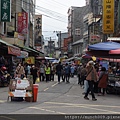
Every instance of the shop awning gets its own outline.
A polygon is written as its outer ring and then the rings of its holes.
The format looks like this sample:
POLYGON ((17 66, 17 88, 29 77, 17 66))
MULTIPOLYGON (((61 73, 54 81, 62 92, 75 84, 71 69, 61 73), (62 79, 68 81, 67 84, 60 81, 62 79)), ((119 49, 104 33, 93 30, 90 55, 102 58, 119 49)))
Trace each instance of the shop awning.
POLYGON ((111 50, 110 49, 109 54, 120 54, 120 49, 115 49, 117 50, 111 50))
POLYGON ((8 54, 15 55, 15 56, 19 56, 20 54, 20 48, 17 47, 4 41, 0 39, 0 43, 4 44, 4 45, 8 46, 8 54))
POLYGON ((108 51, 111 50, 120 49, 120 43, 114 42, 101 42, 96 44, 90 45, 89 44, 88 49, 91 50, 99 50, 103 51, 104 50, 108 51))
POLYGON ((44 53, 36 50, 29 47, 24 46, 24 48, 25 50, 34 52, 40 54, 44 54, 44 53))
POLYGON ((13 46, 13 45, 6 42, 0 39, 0 43, 4 44, 5 45, 14 47, 16 46, 13 46))

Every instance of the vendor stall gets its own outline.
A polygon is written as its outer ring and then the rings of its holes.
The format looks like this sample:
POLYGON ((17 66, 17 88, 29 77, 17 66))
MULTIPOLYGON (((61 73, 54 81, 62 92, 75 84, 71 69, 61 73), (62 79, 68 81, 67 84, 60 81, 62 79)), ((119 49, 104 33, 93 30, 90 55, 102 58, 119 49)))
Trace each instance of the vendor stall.
POLYGON ((32 102, 33 100, 33 85, 32 80, 24 79, 17 78, 15 79, 10 80, 10 82, 8 94, 8 102, 10 97, 11 97, 11 101, 14 101, 12 100, 22 98, 26 101, 32 102))
POLYGON ((120 94, 120 76, 118 76, 114 74, 109 74, 108 77, 108 84, 106 90, 106 91, 109 95, 111 93, 120 94))

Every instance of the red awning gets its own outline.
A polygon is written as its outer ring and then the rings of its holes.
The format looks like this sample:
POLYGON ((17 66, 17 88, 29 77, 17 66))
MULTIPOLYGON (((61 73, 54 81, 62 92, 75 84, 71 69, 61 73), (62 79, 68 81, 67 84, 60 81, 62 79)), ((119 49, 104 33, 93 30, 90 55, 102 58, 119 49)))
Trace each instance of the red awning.
POLYGON ((8 46, 8 54, 11 54, 16 56, 20 56, 21 55, 21 51, 20 48, 11 46, 8 46))
POLYGON ((103 58, 103 60, 106 60, 112 62, 120 62, 120 59, 116 59, 108 58, 103 58))
POLYGON ((111 50, 110 49, 109 54, 120 54, 120 49, 115 49, 117 50, 111 50))

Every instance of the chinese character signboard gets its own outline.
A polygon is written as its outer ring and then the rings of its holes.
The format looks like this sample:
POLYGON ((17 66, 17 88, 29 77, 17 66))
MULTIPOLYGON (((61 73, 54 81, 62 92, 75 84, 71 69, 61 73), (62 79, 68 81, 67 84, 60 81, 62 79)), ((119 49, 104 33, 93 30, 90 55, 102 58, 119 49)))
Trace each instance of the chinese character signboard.
POLYGON ((112 0, 103 0, 103 33, 105 34, 109 34, 114 33, 114 2, 116 1, 112 0))
POLYGON ((11 0, 0 0, 0 21, 3 22, 10 22, 11 20, 11 0))
POLYGON ((35 46, 42 46, 42 15, 35 15, 35 46))
POLYGON ((26 34, 28 30, 28 13, 24 12, 20 12, 19 14, 18 12, 18 27, 17 25, 18 29, 18 32, 24 34, 26 34))

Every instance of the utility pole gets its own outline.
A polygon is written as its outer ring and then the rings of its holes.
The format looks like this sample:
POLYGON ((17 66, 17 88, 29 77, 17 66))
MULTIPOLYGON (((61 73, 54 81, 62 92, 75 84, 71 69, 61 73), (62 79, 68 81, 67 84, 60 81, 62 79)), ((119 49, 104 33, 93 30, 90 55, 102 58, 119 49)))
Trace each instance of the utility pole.
POLYGON ((29 3, 28 14, 28 27, 27 36, 27 40, 25 46, 29 47, 30 41, 30 7, 31 3, 30 5, 30 0, 29 0, 28 5, 29 3))
POLYGON ((50 53, 49 57, 51 57, 51 36, 50 39, 50 53))
POLYGON ((62 57, 62 53, 61 44, 61 31, 59 32, 60 36, 60 49, 61 55, 62 57))

